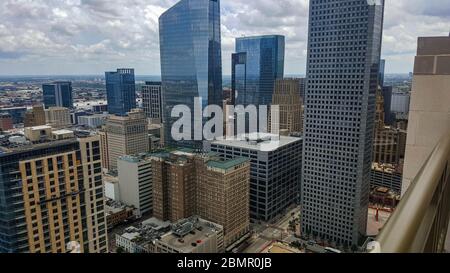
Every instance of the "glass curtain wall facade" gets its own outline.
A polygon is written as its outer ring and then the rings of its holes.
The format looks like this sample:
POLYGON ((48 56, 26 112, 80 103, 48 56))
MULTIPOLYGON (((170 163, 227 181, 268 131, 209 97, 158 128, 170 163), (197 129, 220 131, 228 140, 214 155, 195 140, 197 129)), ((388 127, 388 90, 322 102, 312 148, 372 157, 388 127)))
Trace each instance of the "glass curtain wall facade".
POLYGON ((284 36, 276 35, 264 36, 236 38, 236 53, 232 57, 232 86, 237 96, 236 105, 242 105, 246 106, 251 104, 256 105, 270 105, 272 101, 272 97, 274 89, 275 80, 284 78, 284 66, 285 40, 284 36))
POLYGON ((106 86, 108 109, 108 113, 123 116, 125 115, 133 109, 136 108, 136 99, 135 78, 134 69, 117 69, 117 72, 105 72, 106 86))
POLYGON ((380 58, 384 5, 384 1, 350 0, 310 0, 306 106, 303 163, 301 228, 303 234, 307 234, 341 246, 352 246, 360 244, 366 232, 368 208, 376 94, 380 64, 380 58))
MULTIPOLYGON (((213 104, 222 106, 222 81, 221 46, 220 13, 220 0, 181 0, 159 17, 161 67, 163 102, 163 118, 167 145, 174 146, 201 147, 201 141, 187 141, 175 142, 171 135, 172 125, 179 119, 171 117, 172 109, 177 105, 186 105, 191 109, 192 115, 191 134, 194 138, 194 97, 202 97, 202 107, 213 104)), ((197 124, 201 125, 205 120, 197 124)))
POLYGON ((73 108, 73 104, 72 83, 70 82, 56 82, 49 84, 44 84, 42 90, 43 88, 43 97, 45 108, 47 109, 50 107, 58 107, 73 108))

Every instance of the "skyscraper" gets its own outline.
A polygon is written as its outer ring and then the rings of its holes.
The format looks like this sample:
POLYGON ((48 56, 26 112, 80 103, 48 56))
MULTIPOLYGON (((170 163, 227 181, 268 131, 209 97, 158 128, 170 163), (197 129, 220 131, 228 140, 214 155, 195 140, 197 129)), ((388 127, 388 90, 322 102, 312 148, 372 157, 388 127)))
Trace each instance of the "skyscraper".
MULTIPOLYGON (((90 253, 107 252, 106 220, 104 210, 104 199, 99 136, 90 136, 83 138, 74 138, 73 134, 68 138, 51 142, 51 135, 46 136, 47 142, 41 142, 37 144, 25 144, 19 147, 15 144, 4 142, 0 147, 0 171, 1 175, 0 184, 0 253, 64 253, 68 251, 66 244, 72 241, 79 243, 81 252, 90 253)), ((34 128, 43 140, 43 133, 55 134, 48 130, 34 128)), ((33 128, 28 128, 27 132, 34 135, 33 128)))
POLYGON ((411 106, 409 110, 409 123, 407 137, 403 186, 402 193, 404 194, 432 152, 438 142, 450 129, 450 92, 449 88, 450 82, 450 36, 445 37, 419 37, 418 42, 417 55, 415 59, 414 72, 411 96, 411 106))
MULTIPOLYGON (((302 116, 302 101, 299 90, 300 86, 300 79, 277 79, 275 85, 274 92, 272 101, 272 105, 279 105, 279 128, 280 132, 286 135, 290 135, 292 133, 300 133, 302 130, 303 117, 302 116)), ((269 118, 269 127, 271 127, 271 121, 269 118)))
POLYGON ((151 121, 153 123, 160 124, 162 121, 162 93, 161 82, 146 82, 142 87, 142 98, 143 108, 146 115, 151 121))
POLYGON ((108 107, 108 111, 110 114, 121 115, 125 115, 133 109, 136 108, 136 101, 135 80, 134 69, 117 69, 117 72, 105 72, 106 86, 107 97, 108 107))
POLYGON ((53 82, 55 83, 43 84, 42 90, 43 88, 43 97, 45 108, 54 107, 58 107, 73 108, 73 96, 72 83, 70 82, 53 82))
MULTIPOLYGON (((194 113, 194 97, 202 97, 202 107, 213 104, 222 106, 222 75, 221 52, 220 5, 220 0, 181 0, 159 17, 161 69, 163 96, 163 113, 166 143, 170 145, 199 146, 200 142, 186 141, 175 143, 171 136, 172 125, 179 117, 172 118, 171 113, 174 106, 182 104, 188 106, 194 113)), ((194 129, 194 118, 192 114, 192 137, 194 129)))
POLYGON ((284 75, 285 36, 277 35, 269 35, 265 36, 260 36, 236 38, 236 53, 232 55, 232 88, 236 95, 236 105, 242 105, 246 106, 252 104, 257 106, 262 105, 270 105, 272 101, 272 97, 276 79, 282 79, 284 75))
POLYGON ((145 153, 149 151, 148 130, 148 123, 144 112, 139 109, 134 109, 125 116, 116 116, 114 115, 109 117, 106 123, 107 144, 108 148, 109 164, 110 170, 117 170, 117 161, 119 157, 126 155, 132 155, 140 153, 145 153))
POLYGON ((304 136, 304 151, 303 156, 301 232, 341 245, 357 245, 362 237, 366 233, 373 136, 374 132, 375 98, 378 82, 384 8, 384 1, 350 0, 310 0, 309 23, 309 38, 307 72, 307 83, 304 136))

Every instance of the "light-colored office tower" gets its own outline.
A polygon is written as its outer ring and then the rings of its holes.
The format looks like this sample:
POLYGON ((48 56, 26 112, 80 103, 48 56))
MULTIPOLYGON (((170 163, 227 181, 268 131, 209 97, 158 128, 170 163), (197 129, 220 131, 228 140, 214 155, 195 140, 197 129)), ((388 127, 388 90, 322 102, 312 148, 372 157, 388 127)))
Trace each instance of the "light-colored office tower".
POLYGON ((250 167, 249 160, 245 158, 236 158, 223 160, 211 154, 197 154, 185 149, 177 151, 161 153, 152 155, 152 162, 154 193, 154 215, 157 219, 175 221, 194 215, 198 216, 221 225, 224 229, 225 246, 230 247, 249 233, 249 193, 250 167))
POLYGON ((134 206, 138 211, 139 216, 146 215, 152 212, 153 204, 152 181, 152 174, 151 161, 149 160, 144 156, 123 156, 118 159, 118 167, 119 187, 120 201, 127 205, 134 206))
POLYGON ((71 126, 70 111, 68 108, 60 107, 50 107, 49 109, 45 110, 46 122, 46 123, 54 128, 62 128, 71 126))
POLYGON ((83 126, 85 126, 94 129, 98 128, 104 125, 105 124, 108 117, 108 115, 106 114, 93 114, 95 115, 83 116, 78 117, 78 125, 83 126))
POLYGON ((129 115, 123 116, 110 115, 106 123, 106 128, 108 144, 109 167, 112 171, 117 169, 117 161, 119 157, 126 155, 131 155, 148 152, 149 151, 148 130, 148 123, 144 112, 140 109, 134 109, 127 114, 129 115))
MULTIPOLYGON (((280 132, 284 132, 288 135, 295 133, 301 133, 303 120, 302 113, 302 100, 299 89, 300 87, 300 79, 277 79, 275 83, 274 93, 272 99, 272 105, 279 105, 279 128, 280 132)), ((269 119, 269 128, 271 124, 271 119, 269 119)))
POLYGON ((278 141, 270 141, 277 136, 269 134, 259 133, 251 133, 248 139, 242 138, 218 140, 205 144, 205 150, 217 153, 224 159, 232 159, 238 157, 242 157, 250 159, 251 163, 250 178, 250 219, 259 220, 268 222, 283 212, 286 208, 299 202, 302 159, 301 160, 302 148, 302 138, 280 136, 278 141))
POLYGON ((362 244, 366 234, 370 187, 370 174, 372 162, 376 93, 378 85, 384 12, 384 0, 371 1, 363 0, 309 0, 309 24, 307 74, 307 86, 305 100, 304 152, 303 155, 301 229, 303 234, 340 246, 356 246, 362 244))
POLYGON ((389 189, 393 191, 398 194, 401 194, 402 182, 403 164, 399 164, 395 165, 391 164, 373 163, 371 173, 371 189, 378 187, 384 187, 389 189))
MULTIPOLYGON (((98 136, 89 136, 82 138, 66 138, 62 140, 53 141, 49 134, 48 141, 37 144, 24 144, 19 147, 5 143, 0 148, 0 165, 1 173, 6 174, 0 183, 0 190, 9 201, 13 197, 15 202, 0 202, 0 228, 3 238, 0 242, 0 252, 59 253, 64 253, 70 251, 66 247, 68 243, 73 241, 80 245, 80 252, 99 253, 108 251, 106 221, 104 210, 104 199, 100 149, 100 140, 98 136)), ((41 130, 42 135, 49 131, 41 130)))
POLYGON ((142 87, 142 98, 143 108, 146 115, 151 121, 152 124, 160 124, 162 121, 162 96, 161 89, 162 91, 161 82, 146 82, 142 87))
POLYGON ((24 123, 24 127, 28 127, 41 126, 46 124, 46 119, 45 115, 44 106, 43 105, 39 105, 37 106, 33 106, 31 110, 28 110, 25 114, 24 123))
POLYGON ((407 139, 404 174, 402 193, 404 194, 420 170, 438 142, 450 129, 450 37, 419 37, 418 43, 417 55, 415 59, 414 74, 412 88, 412 92, 407 139))

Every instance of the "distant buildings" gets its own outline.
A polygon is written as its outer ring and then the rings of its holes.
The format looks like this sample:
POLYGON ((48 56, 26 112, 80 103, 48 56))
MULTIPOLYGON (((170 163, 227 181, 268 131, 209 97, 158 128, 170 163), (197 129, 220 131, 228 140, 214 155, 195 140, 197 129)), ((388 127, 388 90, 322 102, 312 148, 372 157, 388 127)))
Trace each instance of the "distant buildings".
POLYGON ((450 92, 449 88, 450 74, 450 37, 419 37, 418 43, 417 55, 415 61, 411 103, 405 161, 404 176, 402 194, 404 194, 420 170, 440 139, 450 130, 450 92))
POLYGON ((137 214, 140 216, 148 214, 153 211, 153 197, 152 174, 151 162, 143 156, 123 156, 118 159, 119 194, 120 201, 137 209, 137 214))
POLYGON ((131 155, 141 153, 145 153, 149 151, 148 130, 148 123, 144 112, 138 109, 134 109, 125 116, 117 116, 113 115, 108 118, 106 123, 107 143, 109 163, 109 168, 113 170, 117 170, 117 159, 124 155, 131 155))
POLYGON ((45 125, 46 124, 46 120, 44 106, 42 105, 35 105, 29 110, 25 113, 24 123, 24 127, 29 127, 45 125))
POLYGON ((111 229, 130 220, 135 220, 135 219, 137 215, 137 209, 131 206, 128 206, 120 202, 112 200, 106 200, 105 208, 106 220, 108 229, 111 229))
POLYGON ((384 0, 379 1, 380 5, 368 5, 367 1, 344 0, 340 1, 328 0, 310 1, 307 73, 307 89, 305 103, 304 152, 303 156, 301 229, 302 233, 341 246, 354 246, 362 244, 366 232, 370 185, 370 173, 372 162, 372 143, 374 133, 375 95, 378 85, 384 6, 384 0))
POLYGON ((110 114, 121 116, 125 115, 133 109, 136 108, 136 99, 135 80, 134 69, 130 69, 119 69, 115 72, 105 72, 106 83, 107 101, 108 105, 107 108, 110 114))
POLYGON ((53 83, 45 84, 44 83, 42 87, 43 91, 43 101, 46 109, 53 107, 58 107, 73 108, 73 97, 72 82, 55 82, 53 83))
POLYGON ((195 154, 190 151, 181 150, 168 153, 151 154, 153 175, 154 209, 154 216, 159 219, 175 222, 181 219, 196 215, 219 224, 224 227, 224 238, 225 246, 230 246, 248 233, 249 229, 249 164, 247 159, 241 158, 222 160, 211 154, 195 154))
POLYGON ((80 252, 99 253, 108 251, 106 231, 106 220, 104 212, 104 200, 100 153, 100 142, 98 136, 91 136, 80 138, 73 137, 73 132, 60 140, 50 140, 61 133, 37 128, 37 131, 31 130, 26 134, 28 139, 38 132, 40 143, 23 142, 21 145, 3 142, 0 148, 0 172, 3 176, 0 186, 3 198, 0 202, 0 231, 2 235, 0 242, 0 253, 64 253, 68 251, 66 244, 71 241, 75 241, 80 244, 80 252))
MULTIPOLYGON (((289 135, 292 133, 301 133, 303 127, 302 104, 302 99, 299 92, 300 84, 300 79, 277 79, 275 83, 274 93, 273 94, 272 105, 279 105, 279 132, 284 135, 289 135)), ((271 119, 269 119, 269 128, 271 128, 271 119)))
POLYGON ((54 128, 62 128, 66 127, 71 126, 71 122, 70 111, 68 108, 60 107, 49 107, 49 108, 45 110, 45 113, 46 123, 54 128))
POLYGON ((162 122, 162 93, 161 82, 146 82, 142 87, 142 96, 143 108, 146 115, 151 121, 152 123, 159 124, 162 122))
MULTIPOLYGON (((193 111, 195 97, 202 97, 202 108, 212 104, 222 106, 222 67, 221 44, 220 11, 220 0, 182 0, 163 13, 159 19, 161 70, 164 108, 163 113, 166 144, 174 146, 202 147, 201 141, 184 141, 174 142, 171 133, 172 125, 179 118, 171 118, 171 112, 175 105, 187 105, 193 111)), ((192 136, 194 136, 194 115, 192 115, 192 136)))
POLYGON ((2 108, 0 109, 0 113, 7 113, 11 115, 12 119, 14 124, 19 124, 24 122, 25 115, 27 111, 27 107, 10 107, 8 108, 2 108))
POLYGON ((14 128, 13 123, 13 121, 11 115, 7 113, 0 113, 0 131, 5 131, 10 130, 14 128))
POLYGON ((258 134, 254 133, 250 137, 256 141, 246 140, 232 140, 228 139, 224 140, 219 140, 208 143, 205 148, 209 151, 217 153, 224 159, 231 159, 237 157, 242 157, 247 158, 251 161, 250 180, 250 215, 251 219, 264 221, 268 222, 280 214, 287 208, 292 205, 299 202, 300 190, 301 170, 302 164, 301 160, 302 148, 302 138, 298 138, 281 136, 278 142, 270 143, 271 134, 258 134))

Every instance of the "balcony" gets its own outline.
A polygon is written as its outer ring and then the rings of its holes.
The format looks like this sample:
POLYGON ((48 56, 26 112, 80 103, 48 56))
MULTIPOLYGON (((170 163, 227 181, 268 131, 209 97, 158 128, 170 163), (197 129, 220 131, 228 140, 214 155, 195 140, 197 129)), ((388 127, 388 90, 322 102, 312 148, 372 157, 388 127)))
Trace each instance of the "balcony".
POLYGON ((450 132, 439 142, 403 197, 397 208, 379 234, 375 239, 367 244, 366 250, 370 253, 439 253, 444 251, 449 223, 450 217, 450 132))

